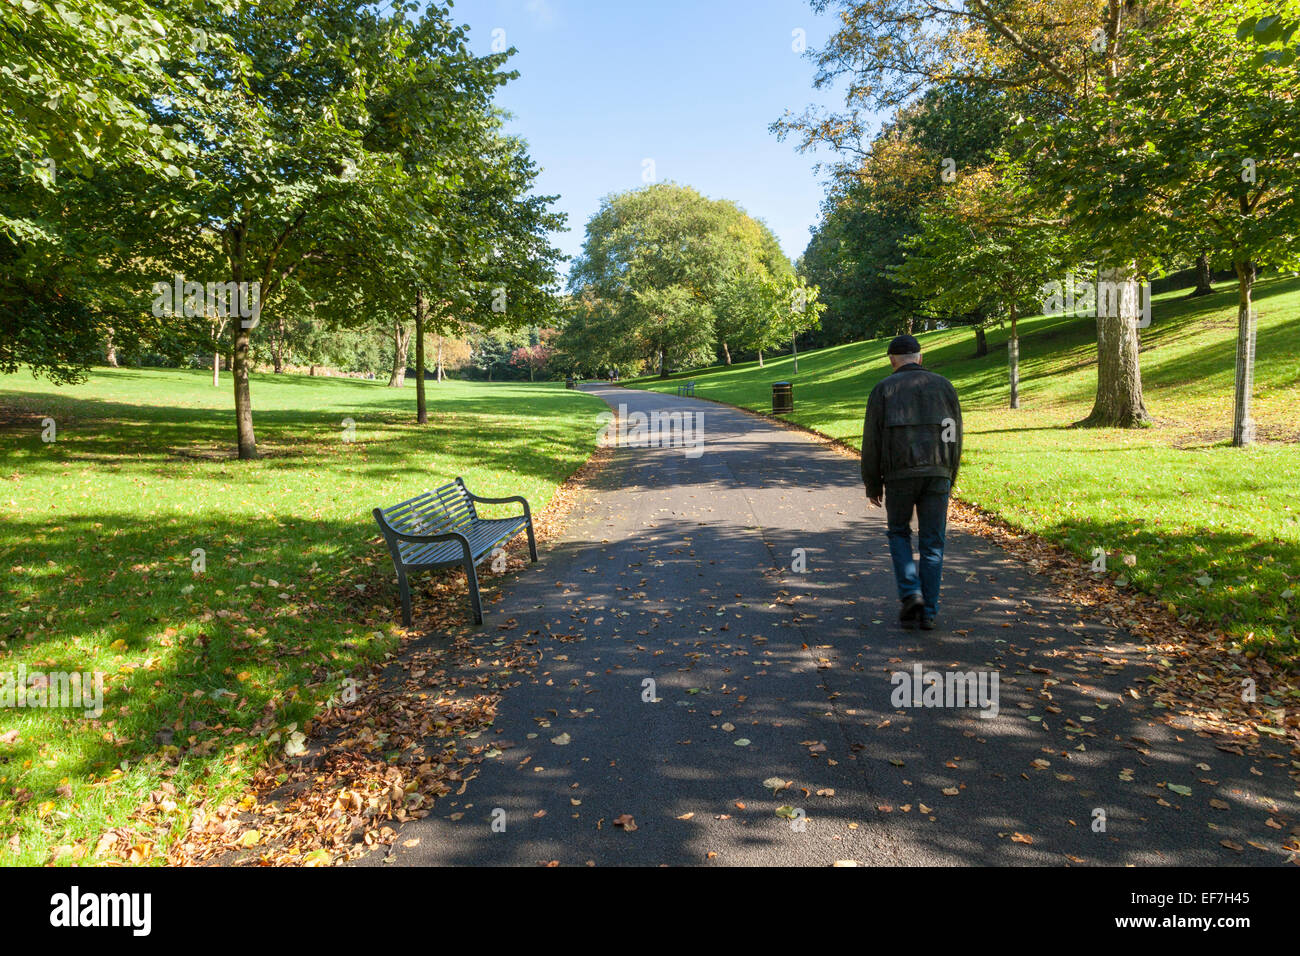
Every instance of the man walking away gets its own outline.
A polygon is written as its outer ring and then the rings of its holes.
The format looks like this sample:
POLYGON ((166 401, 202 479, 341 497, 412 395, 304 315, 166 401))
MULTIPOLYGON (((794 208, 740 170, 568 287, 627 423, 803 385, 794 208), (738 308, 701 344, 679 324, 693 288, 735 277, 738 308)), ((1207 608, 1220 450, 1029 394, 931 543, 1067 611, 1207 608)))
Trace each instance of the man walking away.
POLYGON ((919 341, 910 335, 900 335, 891 341, 887 353, 894 371, 872 389, 866 409, 861 464, 867 498, 879 508, 883 494, 891 556, 901 604, 900 623, 906 628, 934 629, 937 616, 949 494, 957 480, 962 444, 962 418, 956 390, 946 378, 923 369, 919 341), (911 525, 913 511, 917 515, 920 568, 913 557, 911 525))

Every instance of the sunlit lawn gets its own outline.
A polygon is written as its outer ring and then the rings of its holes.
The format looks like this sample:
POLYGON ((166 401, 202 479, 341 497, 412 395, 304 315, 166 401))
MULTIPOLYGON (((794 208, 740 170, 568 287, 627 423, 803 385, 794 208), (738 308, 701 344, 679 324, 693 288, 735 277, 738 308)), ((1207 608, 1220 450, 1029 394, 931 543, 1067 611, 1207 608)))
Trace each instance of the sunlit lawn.
MULTIPOLYGON (((85 385, 58 389, 22 374, 0 380, 0 670, 105 672, 104 715, 91 721, 78 710, 0 708, 0 860, 42 864, 64 848, 126 823, 131 812, 167 780, 179 793, 178 828, 190 800, 232 792, 263 756, 269 738, 306 719, 351 670, 396 645, 397 601, 391 566, 369 512, 460 476, 479 495, 524 494, 537 512, 594 448, 602 402, 558 385, 429 383, 430 424, 414 425, 414 382, 401 391, 363 380, 258 375, 252 385, 261 461, 232 460, 234 433, 229 377, 216 390, 201 370, 97 370, 85 385), (54 442, 41 441, 46 419, 54 419, 54 442)), ((167 847, 152 846, 144 857, 156 861, 167 847)))

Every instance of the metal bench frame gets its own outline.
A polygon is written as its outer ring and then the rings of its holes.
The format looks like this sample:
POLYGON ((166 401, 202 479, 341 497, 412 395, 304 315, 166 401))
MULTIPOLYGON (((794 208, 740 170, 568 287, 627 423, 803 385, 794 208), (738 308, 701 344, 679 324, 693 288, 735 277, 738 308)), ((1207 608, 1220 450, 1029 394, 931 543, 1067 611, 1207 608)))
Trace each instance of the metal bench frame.
POLYGON ((521 496, 490 498, 475 495, 468 490, 461 477, 457 477, 454 482, 386 508, 374 508, 372 512, 387 544, 395 566, 401 599, 404 626, 411 627, 411 597, 407 572, 439 570, 462 566, 466 573, 475 624, 484 623, 476 565, 520 531, 526 531, 532 563, 538 560, 531 511, 527 500, 521 496), (502 504, 519 503, 523 508, 523 515, 494 519, 479 517, 476 504, 502 504))

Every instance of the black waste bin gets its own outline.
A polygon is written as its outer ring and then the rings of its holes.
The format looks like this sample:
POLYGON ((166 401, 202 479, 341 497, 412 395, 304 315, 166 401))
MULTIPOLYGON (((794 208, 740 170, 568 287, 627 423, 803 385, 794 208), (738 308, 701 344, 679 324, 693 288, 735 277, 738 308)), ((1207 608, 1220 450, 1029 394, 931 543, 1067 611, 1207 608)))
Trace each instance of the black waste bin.
POLYGON ((574 377, 570 376, 566 378, 566 389, 575 389, 575 381, 574 377))
POLYGON ((793 385, 789 382, 779 382, 772 385, 772 413, 777 415, 793 413, 793 385))

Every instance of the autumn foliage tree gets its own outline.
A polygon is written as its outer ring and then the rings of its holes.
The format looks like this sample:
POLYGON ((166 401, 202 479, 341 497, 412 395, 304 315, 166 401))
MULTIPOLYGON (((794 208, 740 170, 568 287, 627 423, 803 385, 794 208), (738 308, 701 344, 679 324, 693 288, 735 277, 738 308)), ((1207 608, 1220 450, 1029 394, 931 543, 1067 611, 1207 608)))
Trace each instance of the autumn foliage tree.
POLYGON ((510 364, 514 366, 527 369, 530 381, 534 380, 537 373, 544 372, 555 351, 552 347, 539 343, 534 345, 522 346, 514 349, 511 355, 510 364))

